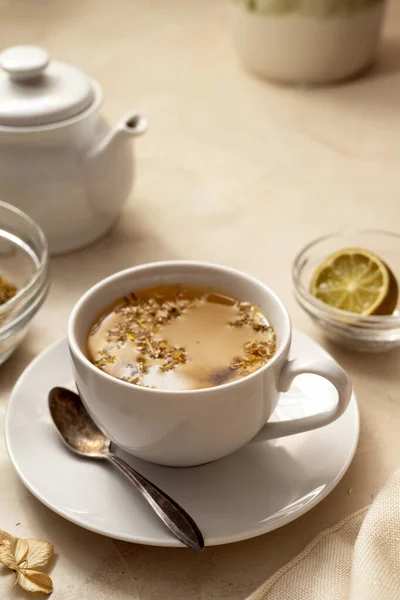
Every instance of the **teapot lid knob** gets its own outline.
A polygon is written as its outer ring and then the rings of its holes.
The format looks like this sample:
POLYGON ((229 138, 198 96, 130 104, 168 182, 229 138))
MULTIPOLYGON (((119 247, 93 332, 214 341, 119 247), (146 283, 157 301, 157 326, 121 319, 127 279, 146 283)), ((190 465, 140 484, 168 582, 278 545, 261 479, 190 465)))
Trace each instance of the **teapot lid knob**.
POLYGON ((38 77, 46 69, 50 59, 48 53, 43 49, 39 47, 31 45, 19 45, 4 50, 0 55, 0 64, 3 70, 6 71, 13 80, 26 80, 38 77))

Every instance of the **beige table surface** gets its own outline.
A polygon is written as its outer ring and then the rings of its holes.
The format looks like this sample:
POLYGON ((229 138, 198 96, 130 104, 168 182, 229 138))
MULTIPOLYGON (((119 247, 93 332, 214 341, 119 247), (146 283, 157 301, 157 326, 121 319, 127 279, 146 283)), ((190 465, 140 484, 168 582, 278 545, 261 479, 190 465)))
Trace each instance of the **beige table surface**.
MULTIPOLYGON (((361 410, 361 437, 356 457, 341 483, 320 505, 292 524, 270 534, 246 542, 208 549, 200 555, 184 550, 150 548, 113 541, 76 527, 45 508, 19 482, 0 441, 0 528, 21 535, 52 539, 59 555, 52 573, 55 585, 54 600, 157 599, 243 599, 270 574, 296 554, 317 532, 371 501, 392 470, 399 464, 400 440, 399 352, 377 356, 356 355, 326 344, 295 303, 291 293, 290 268, 294 254, 304 243, 325 232, 353 225, 399 229, 400 165, 400 5, 390 7, 379 65, 364 79, 329 89, 293 89, 254 80, 241 70, 231 49, 224 2, 217 0, 0 0, 0 45, 23 43, 43 44, 55 57, 78 64, 102 83, 106 99, 104 109, 111 120, 120 117, 126 109, 137 108, 149 117, 150 132, 137 143, 137 186, 119 226, 107 238, 86 250, 53 260, 51 293, 22 346, 0 370, 0 421, 4 419, 9 393, 25 366, 47 345, 65 335, 68 312, 83 291, 99 279, 121 268, 158 259, 183 258, 217 261, 244 269, 271 285, 286 302, 295 326, 323 343, 344 366, 353 379, 361 410)), ((0 600, 26 597, 17 591, 10 592, 11 578, 0 575, 0 600)))

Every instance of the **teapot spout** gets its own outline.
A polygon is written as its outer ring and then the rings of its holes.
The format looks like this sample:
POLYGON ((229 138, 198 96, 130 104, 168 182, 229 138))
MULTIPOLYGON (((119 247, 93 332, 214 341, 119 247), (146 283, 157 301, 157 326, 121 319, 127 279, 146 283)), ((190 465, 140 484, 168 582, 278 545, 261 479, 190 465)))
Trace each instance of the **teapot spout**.
POLYGON ((145 117, 135 112, 129 112, 116 124, 90 153, 91 157, 96 156, 96 157, 118 148, 122 144, 123 144, 131 137, 137 137, 143 134, 147 129, 147 121, 145 117))

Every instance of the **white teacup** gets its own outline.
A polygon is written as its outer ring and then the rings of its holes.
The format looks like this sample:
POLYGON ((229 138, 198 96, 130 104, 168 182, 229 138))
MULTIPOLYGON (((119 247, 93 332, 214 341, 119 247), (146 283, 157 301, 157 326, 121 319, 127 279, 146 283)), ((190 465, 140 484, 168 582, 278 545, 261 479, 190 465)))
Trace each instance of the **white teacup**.
POLYGON ((351 396, 351 385, 345 371, 332 360, 303 361, 301 357, 289 361, 288 356, 291 340, 291 325, 288 313, 280 299, 265 285, 256 279, 231 268, 199 262, 172 261, 148 264, 128 269, 110 276, 87 291, 74 307, 69 321, 68 336, 76 383, 87 409, 98 425, 119 447, 136 456, 149 461, 171 466, 193 466, 218 459, 231 453, 253 440, 267 440, 314 429, 327 425, 339 417, 345 411, 351 396), (162 284, 177 283, 211 287, 259 306, 274 328, 277 336, 277 350, 273 358, 260 369, 241 379, 215 387, 205 389, 168 391, 135 386, 112 377, 94 366, 88 359, 85 351, 88 333, 93 320, 114 301, 130 292, 162 284), (338 402, 333 410, 304 418, 268 424, 267 422, 277 405, 280 391, 287 391, 295 377, 303 373, 312 373, 328 379, 338 390, 338 402))

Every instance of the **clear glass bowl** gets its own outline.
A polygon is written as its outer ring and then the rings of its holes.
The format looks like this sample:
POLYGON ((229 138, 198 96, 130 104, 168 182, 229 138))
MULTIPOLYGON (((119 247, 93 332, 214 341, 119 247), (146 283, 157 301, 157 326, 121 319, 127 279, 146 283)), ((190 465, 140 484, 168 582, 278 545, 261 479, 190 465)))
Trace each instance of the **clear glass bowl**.
POLYGON ((375 352, 388 350, 400 346, 400 306, 398 305, 393 315, 387 316, 361 316, 329 306, 317 299, 309 293, 310 280, 315 269, 327 257, 334 252, 346 247, 359 247, 370 251, 378 255, 389 266, 400 285, 400 235, 391 232, 375 230, 355 230, 341 233, 334 233, 317 239, 302 249, 296 257, 293 264, 292 275, 295 297, 300 305, 328 338, 349 348, 359 351, 375 352))
POLYGON ((23 212, 8 204, 0 202, 0 275, 16 286, 18 290, 15 296, 4 304, 0 305, 0 364, 4 362, 12 353, 25 335, 29 323, 45 300, 49 287, 49 264, 47 244, 44 234, 37 224, 23 212))

